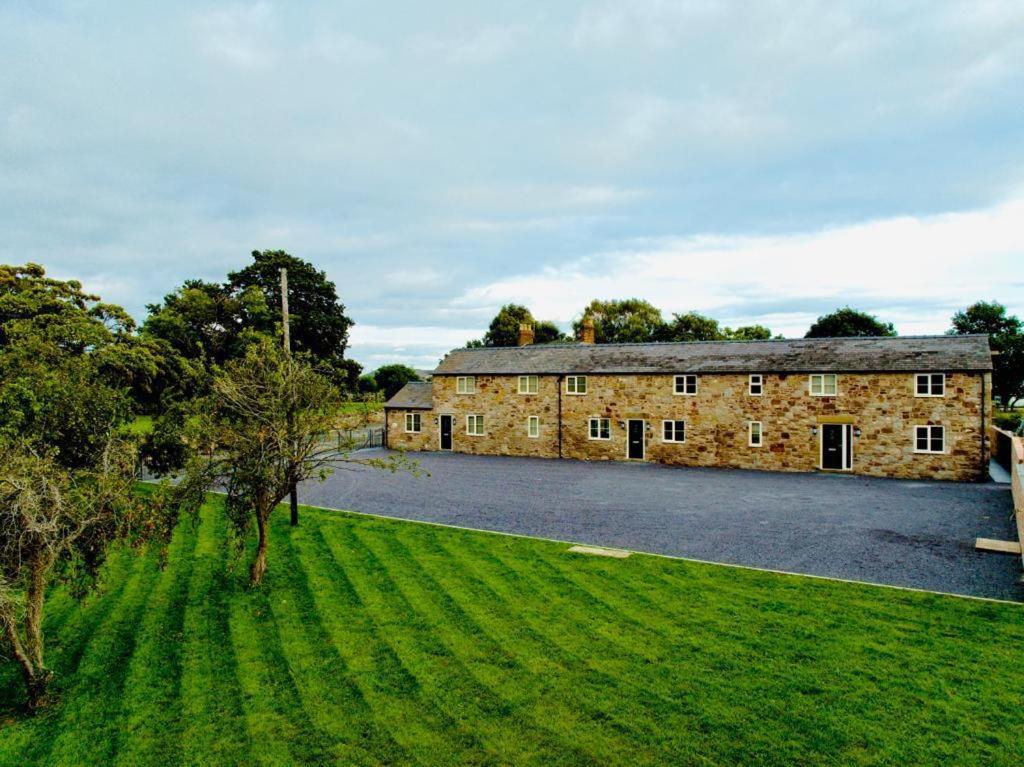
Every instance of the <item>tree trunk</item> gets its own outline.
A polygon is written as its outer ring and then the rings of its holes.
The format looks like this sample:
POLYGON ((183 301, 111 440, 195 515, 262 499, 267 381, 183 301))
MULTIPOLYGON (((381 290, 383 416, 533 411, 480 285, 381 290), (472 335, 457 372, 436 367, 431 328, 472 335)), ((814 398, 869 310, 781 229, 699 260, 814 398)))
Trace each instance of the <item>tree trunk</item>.
POLYGON ((26 592, 25 637, 26 651, 34 667, 39 670, 43 670, 43 655, 42 620, 44 607, 46 566, 45 555, 41 552, 36 551, 30 556, 29 567, 29 577, 26 592))
POLYGON ((25 635, 25 654, 28 660, 28 665, 23 665, 22 669, 26 684, 29 709, 35 711, 45 706, 48 699, 48 686, 53 674, 44 667, 44 645, 42 631, 46 578, 46 574, 49 564, 44 553, 36 550, 31 556, 29 564, 29 577, 26 592, 25 635))
POLYGON ((4 635, 20 668, 25 683, 29 710, 34 712, 44 707, 48 701, 48 688, 53 674, 43 666, 43 643, 41 630, 47 563, 42 553, 36 551, 29 558, 29 578, 25 594, 26 608, 24 625, 25 637, 23 642, 16 623, 12 604, 5 601, 0 616, 4 635))
POLYGON ((267 521, 269 514, 266 514, 263 509, 258 509, 257 514, 258 540, 257 552, 250 568, 250 587, 257 587, 261 585, 265 573, 267 569, 267 521))

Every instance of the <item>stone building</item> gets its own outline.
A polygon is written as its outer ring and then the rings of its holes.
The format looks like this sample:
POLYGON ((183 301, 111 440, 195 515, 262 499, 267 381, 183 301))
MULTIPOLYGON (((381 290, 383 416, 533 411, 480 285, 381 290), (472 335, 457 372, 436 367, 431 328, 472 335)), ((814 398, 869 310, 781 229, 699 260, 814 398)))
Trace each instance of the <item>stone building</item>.
POLYGON ((991 417, 991 354, 987 336, 952 336, 595 345, 588 327, 580 344, 533 345, 529 328, 522 329, 519 347, 457 349, 446 355, 429 382, 409 384, 386 404, 387 445, 398 449, 599 460, 637 460, 689 466, 712 466, 783 471, 833 471, 880 476, 971 481, 988 477, 987 425, 991 417))

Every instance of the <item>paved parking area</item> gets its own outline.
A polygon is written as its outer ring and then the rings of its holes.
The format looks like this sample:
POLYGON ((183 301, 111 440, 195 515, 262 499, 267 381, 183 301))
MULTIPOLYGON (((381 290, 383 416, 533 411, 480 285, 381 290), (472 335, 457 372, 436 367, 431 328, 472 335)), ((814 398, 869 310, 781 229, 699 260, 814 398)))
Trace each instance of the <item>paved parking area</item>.
MULTIPOLYGON (((800 573, 1022 601, 1021 557, 977 552, 972 548, 976 537, 1015 539, 1008 485, 887 480, 844 475, 771 473, 728 469, 677 468, 655 465, 467 455, 450 453, 414 453, 429 478, 364 469, 337 472, 323 483, 306 482, 299 491, 302 503, 361 512, 800 573)), ((361 456, 382 455, 381 451, 362 451, 361 456)))

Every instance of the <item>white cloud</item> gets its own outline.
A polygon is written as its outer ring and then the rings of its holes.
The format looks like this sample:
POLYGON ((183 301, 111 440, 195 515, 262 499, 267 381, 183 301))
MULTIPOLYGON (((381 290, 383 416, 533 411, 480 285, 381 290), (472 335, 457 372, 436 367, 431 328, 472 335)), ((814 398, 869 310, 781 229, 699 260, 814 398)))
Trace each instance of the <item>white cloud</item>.
POLYGON ((365 64, 378 62, 386 56, 383 48, 375 44, 350 35, 329 30, 317 30, 309 47, 313 55, 333 63, 346 63, 365 64))
POLYGON ((224 8, 200 14, 195 20, 204 49, 211 55, 241 69, 250 70, 262 69, 271 62, 268 43, 274 20, 274 10, 270 3, 261 1, 247 4, 234 4, 224 8))
POLYGON ((668 240, 582 258, 570 264, 488 283, 468 290, 453 303, 458 308, 494 309, 511 300, 529 305, 536 316, 569 323, 592 298, 646 297, 666 312, 696 310, 711 313, 730 323, 767 322, 777 331, 801 335, 818 310, 799 311, 800 306, 860 304, 883 308, 901 329, 917 332, 942 332, 947 327, 950 311, 977 299, 1006 294, 1008 275, 1024 281, 1020 266, 1024 252, 1024 196, 987 210, 925 217, 900 217, 788 236, 700 236, 668 240), (734 316, 721 316, 723 308, 734 316))

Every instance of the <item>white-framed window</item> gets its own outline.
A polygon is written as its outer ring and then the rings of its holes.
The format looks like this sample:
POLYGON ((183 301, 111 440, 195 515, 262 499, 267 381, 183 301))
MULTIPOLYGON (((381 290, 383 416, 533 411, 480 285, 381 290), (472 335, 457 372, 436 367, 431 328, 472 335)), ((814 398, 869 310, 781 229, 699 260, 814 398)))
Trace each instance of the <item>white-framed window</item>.
POLYGON ((466 424, 466 434, 472 436, 484 436, 484 415, 467 415, 466 424))
POLYGON ((523 375, 518 377, 518 392, 521 394, 534 394, 538 393, 539 383, 538 375, 523 375))
POLYGON ((944 397, 945 393, 945 373, 920 373, 915 375, 915 396, 920 397, 944 397))
POLYGON ((762 422, 758 421, 750 421, 748 424, 748 445, 752 447, 761 447, 763 444, 763 429, 762 422))
POLYGON ((809 393, 813 396, 836 396, 838 391, 838 378, 837 374, 811 374, 809 377, 809 393))
POLYGON ((748 390, 749 396, 761 396, 763 393, 763 374, 749 374, 748 390))
POLYGON ((539 416, 528 416, 527 431, 529 438, 538 438, 540 435, 540 420, 539 416))
POLYGON ((406 412, 405 417, 405 432, 410 433, 421 433, 421 413, 406 412))
POLYGON ((610 440, 610 418, 605 418, 595 417, 589 419, 589 438, 592 440, 610 440))
POLYGON ((587 376, 580 376, 572 375, 566 377, 566 394, 583 395, 587 393, 587 376))
POLYGON ((942 426, 930 425, 914 426, 915 435, 914 452, 919 453, 927 453, 940 454, 945 452, 945 428, 942 426))
POLYGON ((697 376, 693 374, 682 374, 674 376, 674 393, 677 395, 697 395, 697 376))
POLYGON ((459 394, 470 394, 475 393, 475 376, 458 376, 456 383, 456 392, 459 394))
POLYGON ((663 420, 663 432, 662 441, 668 443, 681 443, 685 441, 685 421, 681 420, 663 420))

